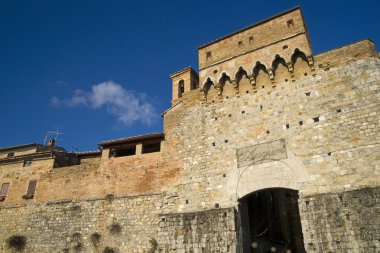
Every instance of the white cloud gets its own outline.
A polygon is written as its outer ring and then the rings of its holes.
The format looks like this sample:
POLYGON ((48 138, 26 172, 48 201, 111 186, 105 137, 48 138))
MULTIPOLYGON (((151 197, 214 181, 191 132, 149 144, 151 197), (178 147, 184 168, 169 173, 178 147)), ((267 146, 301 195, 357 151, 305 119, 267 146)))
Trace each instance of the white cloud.
POLYGON ((107 112, 117 117, 120 122, 126 125, 129 125, 135 122, 140 121, 147 124, 151 124, 156 118, 157 114, 152 104, 147 100, 146 95, 127 90, 120 85, 112 81, 108 81, 95 85, 93 85, 91 91, 87 92, 79 89, 75 91, 74 95, 70 98, 61 99, 57 97, 53 97, 50 103, 54 106, 77 107, 86 107, 94 109, 106 108, 107 112))

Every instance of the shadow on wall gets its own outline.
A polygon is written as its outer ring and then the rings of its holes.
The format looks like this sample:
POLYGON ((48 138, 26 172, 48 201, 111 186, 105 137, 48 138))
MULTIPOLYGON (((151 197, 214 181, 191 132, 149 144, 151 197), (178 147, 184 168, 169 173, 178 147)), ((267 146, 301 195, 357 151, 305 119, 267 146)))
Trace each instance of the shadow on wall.
POLYGON ((234 95, 241 94, 256 93, 258 89, 262 89, 270 87, 274 87, 279 83, 294 81, 304 76, 307 76, 309 72, 313 71, 313 67, 309 63, 305 53, 296 48, 289 62, 286 62, 286 60, 278 55, 276 55, 269 69, 259 61, 257 61, 254 68, 249 72, 248 72, 240 66, 233 80, 228 74, 224 72, 218 82, 213 81, 210 77, 206 78, 206 82, 204 83, 202 88, 204 96, 207 102, 213 103, 220 100, 229 98, 234 95))

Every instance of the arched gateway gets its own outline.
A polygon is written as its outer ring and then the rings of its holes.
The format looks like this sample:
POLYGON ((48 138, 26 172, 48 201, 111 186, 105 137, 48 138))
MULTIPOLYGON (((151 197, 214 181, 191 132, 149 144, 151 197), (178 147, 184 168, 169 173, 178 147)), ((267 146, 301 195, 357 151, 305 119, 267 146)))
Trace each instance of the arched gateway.
POLYGON ((240 252, 264 253, 271 252, 298 253, 305 252, 303 244, 303 238, 298 207, 298 191, 285 188, 269 188, 253 192, 239 199, 238 211, 239 243, 239 248, 240 252))

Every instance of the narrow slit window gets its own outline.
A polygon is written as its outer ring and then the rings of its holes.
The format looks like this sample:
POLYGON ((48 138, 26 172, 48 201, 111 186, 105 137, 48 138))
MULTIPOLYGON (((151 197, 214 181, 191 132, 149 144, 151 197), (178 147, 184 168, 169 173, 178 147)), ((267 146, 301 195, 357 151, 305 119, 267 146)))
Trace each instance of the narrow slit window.
POLYGON ((30 180, 29 183, 26 195, 22 196, 26 199, 32 199, 34 196, 36 188, 37 180, 30 180))
POLYGON ((209 52, 206 52, 206 60, 210 60, 212 56, 211 51, 207 51, 209 52))
POLYGON ((24 160, 23 167, 27 167, 31 166, 32 162, 31 160, 24 160))
POLYGON ((291 20, 287 20, 287 25, 290 29, 290 27, 294 27, 294 23, 293 19, 289 19, 291 20))
POLYGON ((182 97, 185 91, 184 88, 185 90, 184 85, 184 80, 180 80, 178 84, 178 96, 179 98, 182 97))
POLYGON ((156 152, 160 152, 160 144, 162 143, 158 142, 156 143, 150 143, 142 144, 142 152, 143 154, 156 152))
POLYGON ((0 191, 0 201, 4 201, 7 195, 10 183, 3 183, 0 191))

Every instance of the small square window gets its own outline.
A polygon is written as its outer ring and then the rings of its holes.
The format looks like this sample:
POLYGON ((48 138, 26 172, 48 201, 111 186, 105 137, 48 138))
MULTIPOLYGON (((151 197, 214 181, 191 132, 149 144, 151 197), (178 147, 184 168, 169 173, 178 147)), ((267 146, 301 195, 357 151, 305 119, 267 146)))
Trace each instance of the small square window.
POLYGON ((250 36, 249 39, 249 43, 252 44, 253 42, 253 36, 250 36))
POLYGON ((23 167, 27 167, 31 166, 32 162, 31 160, 24 160, 24 162, 23 167))
POLYGON ((210 60, 212 55, 211 52, 212 51, 208 51, 207 53, 206 51, 206 60, 210 60))
POLYGON ((241 47, 243 46, 243 42, 242 41, 238 41, 238 46, 241 47))
POLYGON ((287 20, 287 26, 290 27, 294 27, 294 23, 293 19, 289 19, 291 20, 287 20))
POLYGON ((15 155, 15 153, 13 152, 9 152, 7 155, 8 159, 10 157, 14 157, 15 155))

